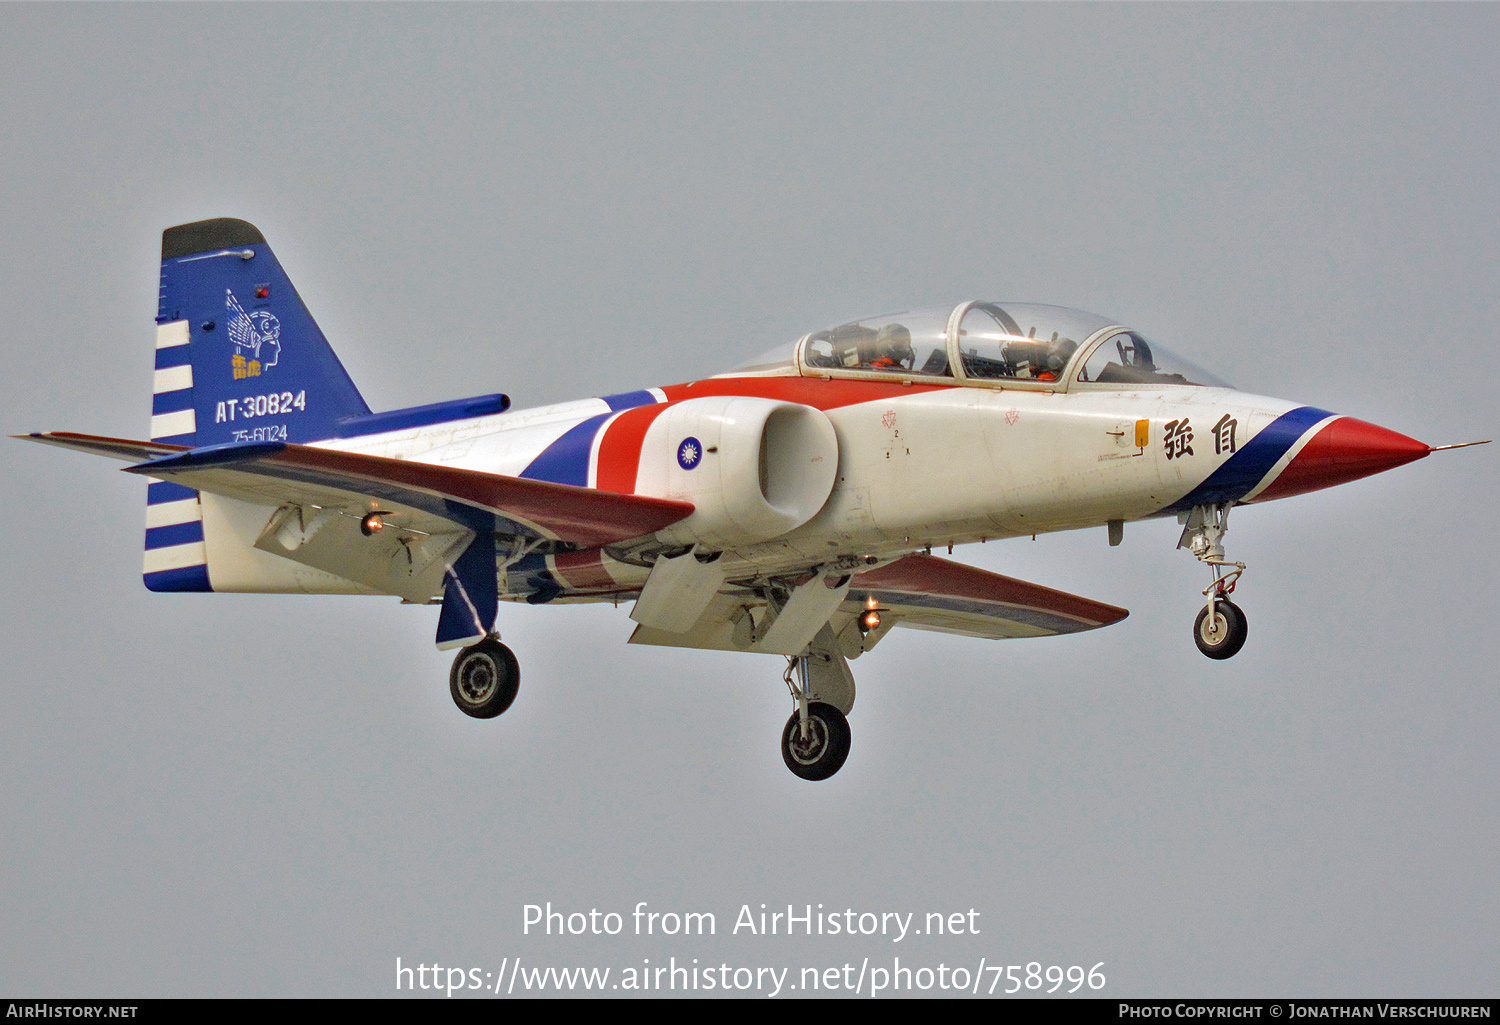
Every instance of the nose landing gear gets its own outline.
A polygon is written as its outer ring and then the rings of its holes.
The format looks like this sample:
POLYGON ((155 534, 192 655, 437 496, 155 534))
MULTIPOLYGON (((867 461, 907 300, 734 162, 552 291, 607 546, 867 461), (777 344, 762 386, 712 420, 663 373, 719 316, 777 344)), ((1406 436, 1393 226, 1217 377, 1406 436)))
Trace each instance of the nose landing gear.
POLYGON ((1193 507, 1183 521, 1185 526, 1177 547, 1188 549, 1202 562, 1209 566, 1213 576, 1212 584, 1202 592, 1209 599, 1195 620, 1193 631, 1195 644, 1205 656, 1218 660, 1230 659, 1242 649, 1247 636, 1247 618, 1241 609, 1229 599, 1246 567, 1245 563, 1227 561, 1222 540, 1228 529, 1227 523, 1231 502, 1193 507))
POLYGON ((450 670, 450 694, 460 710, 471 717, 485 719, 497 717, 509 708, 518 693, 519 683, 519 664, 512 651, 492 636, 460 650, 450 670))

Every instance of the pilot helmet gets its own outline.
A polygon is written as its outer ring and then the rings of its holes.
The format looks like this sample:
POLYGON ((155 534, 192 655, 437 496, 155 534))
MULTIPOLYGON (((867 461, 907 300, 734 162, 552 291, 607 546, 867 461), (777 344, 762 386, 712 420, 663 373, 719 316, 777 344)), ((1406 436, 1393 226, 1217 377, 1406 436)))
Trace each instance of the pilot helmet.
POLYGON ((1066 365, 1077 348, 1077 342, 1067 338, 1061 338, 1053 341, 1051 348, 1046 358, 1046 368, 1055 373, 1060 372, 1066 365))
POLYGON ((890 357, 898 361, 911 359, 914 354, 911 343, 911 332, 902 324, 894 323, 882 326, 877 333, 875 348, 878 355, 890 357))

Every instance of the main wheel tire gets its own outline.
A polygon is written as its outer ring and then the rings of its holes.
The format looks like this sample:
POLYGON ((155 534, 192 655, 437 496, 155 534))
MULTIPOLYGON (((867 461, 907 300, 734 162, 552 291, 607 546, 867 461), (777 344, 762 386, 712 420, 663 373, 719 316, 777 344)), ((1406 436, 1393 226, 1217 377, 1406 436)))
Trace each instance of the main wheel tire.
POLYGON ((497 717, 510 707, 519 690, 519 664, 510 649, 496 640, 488 639, 461 650, 455 659, 450 672, 450 694, 460 710, 471 717, 485 719, 497 717))
POLYGON ((1224 599, 1217 599, 1214 603, 1215 616, 1210 622, 1208 606, 1203 607, 1196 618, 1193 632, 1196 645, 1205 656, 1218 660, 1228 659, 1240 651, 1247 637, 1247 621, 1244 613, 1236 604, 1224 599))
POLYGON ((811 702, 808 707, 809 730, 806 741, 802 739, 799 714, 794 712, 784 728, 781 745, 785 764, 796 775, 805 780, 815 781, 827 779, 837 773, 847 759, 851 744, 851 733, 846 717, 834 706, 820 702, 811 702))

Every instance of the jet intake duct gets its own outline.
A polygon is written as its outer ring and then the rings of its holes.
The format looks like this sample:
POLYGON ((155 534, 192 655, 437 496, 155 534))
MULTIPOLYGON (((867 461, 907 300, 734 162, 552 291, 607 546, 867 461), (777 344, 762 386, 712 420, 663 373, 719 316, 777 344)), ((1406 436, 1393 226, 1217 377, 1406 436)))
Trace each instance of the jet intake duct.
POLYGON ((768 540, 798 528, 818 514, 831 493, 838 467, 838 441, 832 425, 823 412, 806 405, 755 397, 715 396, 677 402, 655 419, 643 440, 636 490, 638 494, 691 502, 697 511, 659 533, 665 541, 719 548, 768 540))

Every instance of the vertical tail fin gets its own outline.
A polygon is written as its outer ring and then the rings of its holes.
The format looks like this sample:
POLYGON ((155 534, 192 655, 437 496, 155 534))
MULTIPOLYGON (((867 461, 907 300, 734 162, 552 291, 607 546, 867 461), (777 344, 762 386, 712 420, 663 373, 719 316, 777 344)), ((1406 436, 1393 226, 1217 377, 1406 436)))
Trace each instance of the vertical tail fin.
MULTIPOLYGON (((257 228, 242 220, 221 218, 168 228, 163 234, 151 439, 197 447, 251 441, 308 442, 333 436, 339 421, 371 412, 257 228)), ((166 482, 149 484, 144 575, 147 588, 160 591, 211 591, 203 535, 201 505, 197 491, 166 482)))

